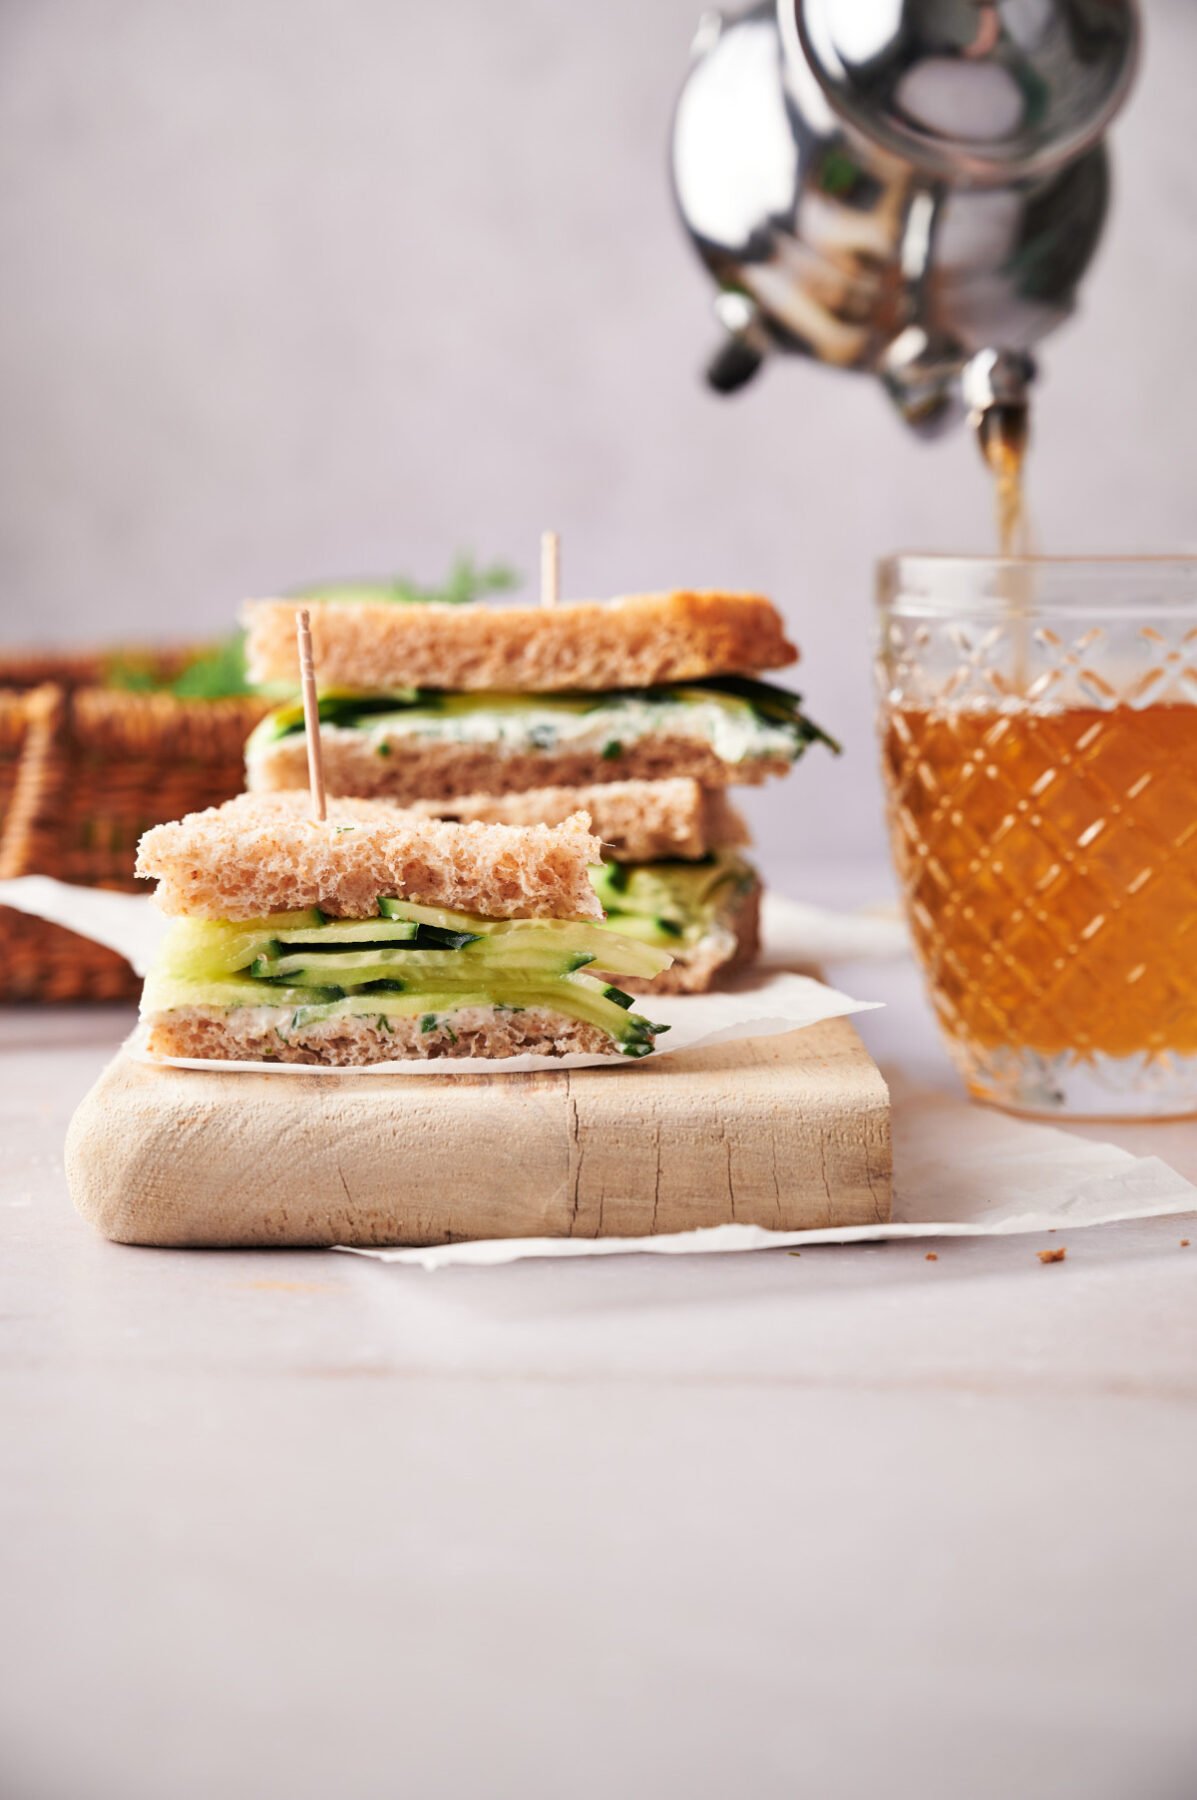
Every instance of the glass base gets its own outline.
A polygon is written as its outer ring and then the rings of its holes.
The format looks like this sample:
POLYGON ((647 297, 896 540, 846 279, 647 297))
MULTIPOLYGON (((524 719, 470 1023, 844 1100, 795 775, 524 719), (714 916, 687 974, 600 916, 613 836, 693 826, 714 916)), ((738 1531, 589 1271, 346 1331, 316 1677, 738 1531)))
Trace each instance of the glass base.
POLYGON ((986 1103, 1032 1117, 1061 1120, 1126 1122, 1197 1117, 1197 1057, 1166 1053, 1142 1053, 1124 1058, 1096 1055, 1082 1059, 1071 1051, 1049 1056, 1027 1049, 1004 1048, 980 1049, 955 1043, 950 1048, 972 1096, 986 1103))

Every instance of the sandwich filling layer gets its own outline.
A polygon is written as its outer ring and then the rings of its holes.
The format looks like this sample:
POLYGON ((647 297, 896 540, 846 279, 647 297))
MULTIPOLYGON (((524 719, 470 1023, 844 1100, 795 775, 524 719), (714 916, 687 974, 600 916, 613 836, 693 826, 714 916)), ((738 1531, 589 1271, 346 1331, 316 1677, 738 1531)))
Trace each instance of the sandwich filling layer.
MULTIPOLYGON (((483 749, 498 757, 570 753, 617 765, 624 754, 656 739, 701 745, 729 768, 768 762, 791 766, 812 742, 834 743, 802 713, 800 697, 766 683, 729 675, 687 685, 587 693, 536 694, 489 692, 459 693, 422 689, 371 695, 329 692, 319 700, 324 736, 332 745, 349 735, 382 759, 415 748, 442 746, 483 749)), ((302 707, 292 703, 270 714, 253 733, 247 748, 248 769, 268 760, 274 747, 303 731, 302 707)))
POLYGON ((592 880, 607 916, 604 928, 678 955, 704 942, 724 924, 746 894, 759 885, 756 873, 745 859, 730 853, 712 853, 695 861, 665 861, 643 864, 606 863, 592 870, 592 880))
POLYGON ((517 1016, 526 1015, 537 1043, 554 1037, 567 1042, 584 1029, 585 1044, 633 1057, 648 1055, 662 1029, 631 1009, 631 996, 607 980, 585 972, 593 964, 607 974, 651 979, 669 965, 668 951, 588 921, 547 918, 499 920, 383 897, 372 917, 332 920, 316 908, 237 922, 180 917, 172 924, 144 986, 141 1014, 151 1022, 151 1048, 172 1055, 199 1019, 222 1036, 257 1044, 256 1054, 281 1060, 377 1060, 380 1055, 466 1055, 455 1020, 473 1035, 481 1018, 506 1020, 518 1031, 517 1016), (320 1054, 321 1043, 335 1048, 352 1020, 372 1023, 371 1042, 395 1039, 398 1047, 351 1058, 320 1054))
POLYGON ((607 927, 641 942, 672 950, 672 965, 657 978, 623 977, 632 992, 679 993, 708 991, 721 977, 752 962, 759 950, 760 880, 747 861, 731 853, 711 854, 696 861, 668 861, 630 865, 611 861, 591 874, 608 916, 607 927))

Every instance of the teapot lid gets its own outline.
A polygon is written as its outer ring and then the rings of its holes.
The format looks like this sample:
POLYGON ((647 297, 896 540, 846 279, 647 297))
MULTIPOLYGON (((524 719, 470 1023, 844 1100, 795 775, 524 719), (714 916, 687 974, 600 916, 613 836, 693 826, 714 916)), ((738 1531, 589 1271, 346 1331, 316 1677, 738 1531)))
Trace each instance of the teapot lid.
POLYGON ((780 28, 787 55, 812 68, 834 110, 851 126, 891 153, 933 175, 987 182, 1038 175, 1078 155, 1098 139, 1127 94, 1137 58, 1139 23, 1135 0, 777 0, 780 28))

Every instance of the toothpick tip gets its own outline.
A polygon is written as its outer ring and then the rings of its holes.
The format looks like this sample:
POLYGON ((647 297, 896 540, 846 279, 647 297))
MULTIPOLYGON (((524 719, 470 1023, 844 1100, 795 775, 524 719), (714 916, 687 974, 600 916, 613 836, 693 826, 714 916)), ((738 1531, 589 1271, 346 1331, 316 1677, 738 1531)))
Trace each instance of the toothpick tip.
POLYGON ((553 606, 558 602, 560 591, 560 535, 557 531, 547 529, 541 532, 541 571, 540 598, 542 606, 553 606))

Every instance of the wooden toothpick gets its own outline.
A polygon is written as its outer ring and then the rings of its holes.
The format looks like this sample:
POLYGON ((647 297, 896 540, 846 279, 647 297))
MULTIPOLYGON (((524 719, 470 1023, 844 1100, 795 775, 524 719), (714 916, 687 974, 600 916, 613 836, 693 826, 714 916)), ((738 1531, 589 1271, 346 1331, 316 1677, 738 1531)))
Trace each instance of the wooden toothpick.
POLYGON ((309 609, 303 608, 297 612, 297 635, 303 702, 312 812, 314 818, 323 822, 327 816, 326 798, 319 716, 309 609))
POLYGON ((541 568, 540 599, 542 606, 549 607, 557 605, 560 593, 560 537, 556 531, 547 530, 541 533, 541 568))

